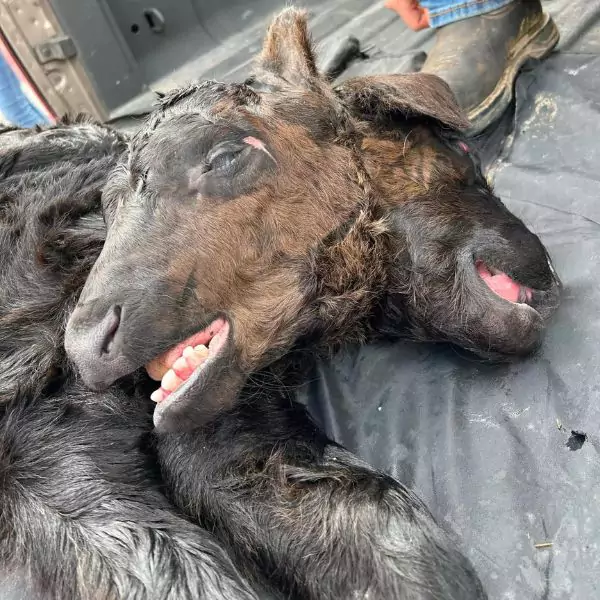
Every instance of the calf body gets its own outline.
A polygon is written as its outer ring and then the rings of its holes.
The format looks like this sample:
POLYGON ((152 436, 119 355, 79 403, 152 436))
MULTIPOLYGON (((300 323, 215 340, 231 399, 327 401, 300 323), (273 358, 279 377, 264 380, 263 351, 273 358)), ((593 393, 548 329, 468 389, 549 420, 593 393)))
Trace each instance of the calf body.
POLYGON ((1 595, 15 594, 34 599, 158 598, 164 599, 339 598, 484 598, 474 571, 415 495, 384 474, 378 473, 326 438, 301 407, 283 393, 276 369, 254 375, 262 382, 249 384, 240 392, 244 400, 212 421, 210 426, 188 433, 153 434, 145 378, 138 374, 103 392, 91 392, 80 383, 61 349, 64 324, 105 236, 99 205, 100 190, 110 169, 123 151, 123 140, 112 131, 83 121, 39 132, 9 131, 2 154, 1 319, 3 352, 0 415, 0 586, 1 595))
POLYGON ((313 423, 303 408, 281 393, 266 392, 222 414, 208 427, 188 434, 164 434, 160 439, 158 456, 172 498, 188 515, 206 525, 231 549, 239 564, 245 564, 289 598, 302 599, 388 598, 407 599, 482 599, 487 597, 470 563, 435 522, 428 510, 415 494, 388 476, 377 471, 328 439, 313 423))
POLYGON ((11 597, 10 590, 14 587, 16 596, 34 600, 57 600, 147 598, 180 600, 200 598, 230 600, 270 597, 245 581, 223 548, 211 534, 183 518, 163 493, 164 488, 154 457, 144 449, 150 421, 142 403, 122 392, 91 393, 79 384, 64 385, 56 394, 31 397, 20 396, 0 410, 0 597, 11 597))

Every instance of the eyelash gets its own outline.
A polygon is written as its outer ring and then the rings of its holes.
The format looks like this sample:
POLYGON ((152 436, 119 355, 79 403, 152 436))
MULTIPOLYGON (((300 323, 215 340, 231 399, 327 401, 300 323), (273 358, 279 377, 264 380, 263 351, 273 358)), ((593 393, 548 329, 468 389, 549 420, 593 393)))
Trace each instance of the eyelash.
POLYGON ((205 172, 214 170, 216 171, 228 168, 234 163, 236 158, 242 153, 245 148, 234 148, 224 146, 226 147, 219 148, 207 158, 209 159, 205 162, 205 172))
POLYGON ((209 165, 211 170, 218 170, 230 167, 235 161, 240 154, 241 154, 242 150, 238 150, 232 151, 227 151, 220 153, 213 157, 209 165))

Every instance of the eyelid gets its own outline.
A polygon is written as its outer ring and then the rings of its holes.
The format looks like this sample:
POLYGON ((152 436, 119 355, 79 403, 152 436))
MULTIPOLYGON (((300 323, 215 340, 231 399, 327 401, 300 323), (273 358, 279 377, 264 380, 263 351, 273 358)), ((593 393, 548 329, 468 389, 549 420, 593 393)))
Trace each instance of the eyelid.
POLYGON ((216 158, 226 153, 235 154, 242 152, 245 148, 244 144, 228 142, 225 142, 218 145, 211 150, 206 157, 206 163, 209 164, 213 162, 216 158))

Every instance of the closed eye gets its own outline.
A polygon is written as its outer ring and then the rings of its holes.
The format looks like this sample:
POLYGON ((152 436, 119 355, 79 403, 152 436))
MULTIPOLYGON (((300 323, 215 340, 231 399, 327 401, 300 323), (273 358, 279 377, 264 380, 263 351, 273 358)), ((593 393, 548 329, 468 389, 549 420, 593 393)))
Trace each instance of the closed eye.
POLYGON ((235 130, 224 133, 227 137, 219 135, 219 141, 206 151, 200 144, 193 149, 195 165, 187 169, 188 188, 195 197, 229 199, 244 193, 257 184, 261 175, 271 171, 277 163, 265 147, 263 142, 249 133, 235 130))
POLYGON ((232 169, 237 161, 249 148, 245 146, 227 144, 222 146, 219 146, 209 153, 207 158, 206 169, 208 171, 227 171, 232 169))

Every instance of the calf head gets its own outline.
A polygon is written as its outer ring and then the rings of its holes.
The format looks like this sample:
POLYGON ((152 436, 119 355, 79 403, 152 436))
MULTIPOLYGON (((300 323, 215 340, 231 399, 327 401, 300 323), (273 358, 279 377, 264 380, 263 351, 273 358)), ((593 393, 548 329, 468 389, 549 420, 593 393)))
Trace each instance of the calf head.
POLYGON ((241 86, 206 82, 166 95, 143 129, 131 141, 127 158, 115 171, 103 193, 108 237, 67 326, 66 347, 88 385, 100 389, 143 365, 163 386, 154 394, 156 427, 167 429, 192 427, 233 402, 248 375, 282 356, 300 340, 331 343, 344 339, 364 339, 380 328, 406 332, 422 339, 452 341, 481 353, 513 354, 531 350, 537 343, 549 305, 555 304, 557 284, 542 244, 492 195, 457 132, 465 123, 447 86, 435 77, 422 74, 354 79, 334 90, 317 71, 303 13, 287 9, 271 25, 253 78, 241 86))

